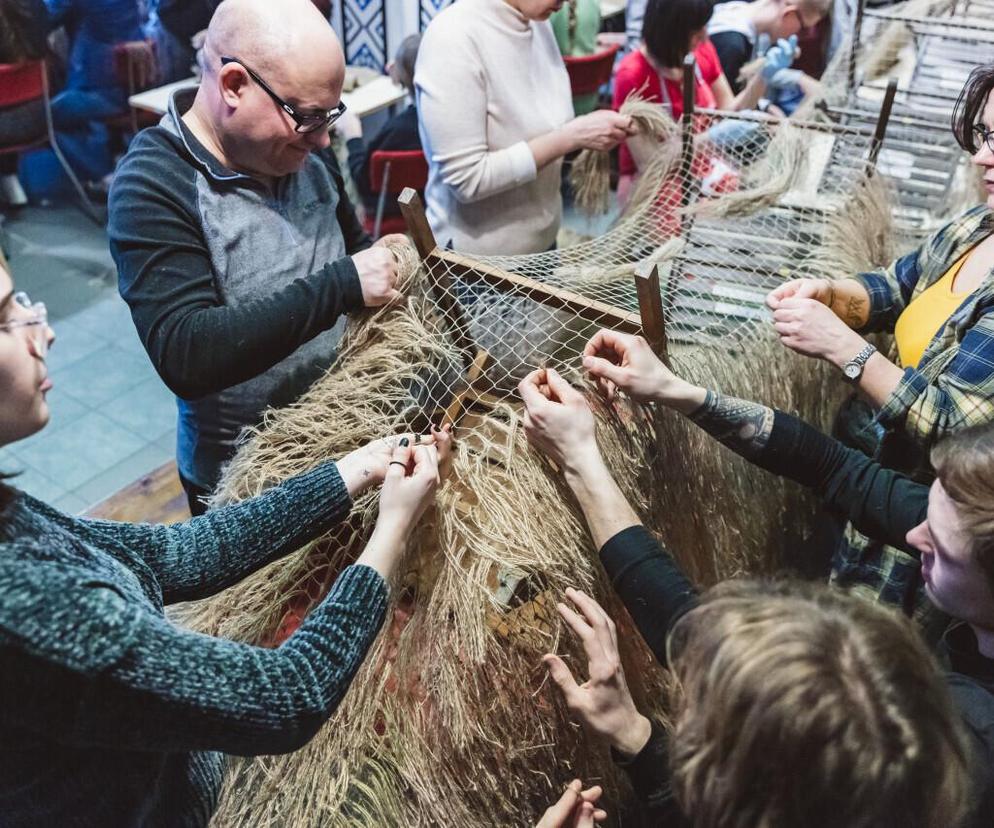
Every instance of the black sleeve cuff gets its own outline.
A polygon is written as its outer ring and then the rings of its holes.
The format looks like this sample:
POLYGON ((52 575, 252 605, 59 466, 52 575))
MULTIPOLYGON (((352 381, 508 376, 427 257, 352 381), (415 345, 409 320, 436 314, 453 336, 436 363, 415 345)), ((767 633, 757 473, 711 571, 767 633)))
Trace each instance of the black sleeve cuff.
POLYGON ((335 284, 339 294, 343 301, 343 309, 346 314, 360 311, 365 308, 361 284, 356 266, 351 257, 344 257, 326 265, 326 271, 331 279, 335 284))
POLYGON ((676 812, 676 805, 673 799, 668 752, 668 733, 655 722, 652 722, 652 730, 649 740, 640 752, 634 757, 624 757, 612 748, 611 753, 613 761, 626 773, 640 802, 654 815, 663 810, 667 810, 667 805, 676 812))

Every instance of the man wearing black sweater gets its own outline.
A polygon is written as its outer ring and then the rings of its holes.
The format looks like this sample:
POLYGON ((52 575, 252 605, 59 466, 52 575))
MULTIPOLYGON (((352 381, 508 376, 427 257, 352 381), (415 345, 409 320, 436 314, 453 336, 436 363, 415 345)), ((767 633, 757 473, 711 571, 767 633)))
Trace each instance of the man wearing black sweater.
MULTIPOLYGON (((604 331, 588 344, 583 364, 609 397, 621 389, 638 401, 661 403, 686 415, 729 448, 767 470, 809 486, 863 530, 922 557, 926 590, 935 603, 955 618, 936 653, 945 671, 945 684, 962 721, 969 746, 970 816, 960 825, 985 826, 994 810, 994 580, 981 531, 971 539, 962 517, 978 510, 963 493, 964 456, 994 458, 994 430, 949 439, 960 444, 937 458, 938 482, 930 489, 877 464, 788 415, 757 404, 721 396, 678 379, 659 362, 642 339, 604 331)), ((583 396, 551 371, 534 373, 519 387, 526 404, 526 430, 531 441, 558 463, 583 510, 605 569, 645 640, 662 664, 667 664, 667 643, 677 622, 699 604, 693 587, 666 550, 644 529, 602 463, 593 435, 593 420, 583 396)), ((615 677, 613 703, 602 702, 596 711, 584 698, 565 664, 552 655, 545 658, 551 674, 584 724, 608 738, 627 770, 640 797, 657 820, 687 818, 674 799, 669 772, 667 734, 638 714, 615 677)), ((582 635, 595 635, 599 608, 581 593, 568 594, 581 614, 563 606, 563 617, 582 635)), ((913 689, 895 685, 892 705, 902 706, 913 689)), ((942 783, 938 773, 914 785, 942 783)), ((932 825, 923 810, 913 824, 932 825)), ((976 497, 980 510, 988 499, 983 488, 976 497)), ((590 681, 582 688, 595 689, 593 657, 590 681)), ((911 727, 928 725, 919 717, 911 720, 911 727)))
POLYGON ((161 123, 136 137, 116 176, 110 195, 108 233, 119 276, 119 288, 155 368, 179 400, 177 465, 194 514, 203 511, 202 498, 214 488, 243 428, 257 425, 265 408, 290 404, 334 362, 345 313, 383 304, 396 297, 396 262, 385 246, 371 247, 345 192, 342 175, 329 147, 328 128, 340 114, 345 60, 334 33, 309 0, 226 0, 212 17, 204 47, 205 73, 199 89, 176 92, 161 123))

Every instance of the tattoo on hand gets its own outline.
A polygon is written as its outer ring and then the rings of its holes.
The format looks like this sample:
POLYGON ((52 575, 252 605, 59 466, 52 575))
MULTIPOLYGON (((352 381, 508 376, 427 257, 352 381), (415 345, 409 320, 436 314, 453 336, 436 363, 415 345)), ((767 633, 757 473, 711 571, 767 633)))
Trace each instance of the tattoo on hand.
POLYGON ((690 419, 722 443, 748 459, 758 456, 766 446, 774 421, 774 410, 759 404, 718 394, 708 390, 703 405, 690 415, 690 419))
POLYGON ((862 313, 864 300, 854 297, 850 297, 847 304, 844 320, 848 326, 854 329, 861 327, 862 321, 862 313))

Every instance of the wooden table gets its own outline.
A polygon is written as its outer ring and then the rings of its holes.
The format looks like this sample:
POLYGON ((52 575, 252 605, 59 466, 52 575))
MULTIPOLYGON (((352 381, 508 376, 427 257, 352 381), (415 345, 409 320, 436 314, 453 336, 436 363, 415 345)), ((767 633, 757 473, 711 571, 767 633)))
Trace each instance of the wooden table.
MULTIPOLYGON (((342 93, 342 100, 348 109, 361 118, 368 116, 402 102, 406 96, 406 90, 394 83, 390 78, 363 67, 347 67, 345 88, 355 87, 351 91, 342 93)), ((161 115, 167 111, 170 98, 175 91, 179 89, 198 86, 199 82, 198 78, 192 77, 133 95, 129 99, 129 105, 135 108, 161 115)))

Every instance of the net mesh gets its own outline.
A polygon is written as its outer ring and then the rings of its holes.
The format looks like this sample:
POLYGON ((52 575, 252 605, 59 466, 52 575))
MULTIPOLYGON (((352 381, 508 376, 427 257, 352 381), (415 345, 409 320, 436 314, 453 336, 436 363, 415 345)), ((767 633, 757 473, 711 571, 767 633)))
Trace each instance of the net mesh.
MULTIPOLYGON (((913 74, 945 52, 951 29, 982 42, 987 30, 972 22, 981 6, 971 2, 967 19, 944 6, 942 25, 920 30, 921 4, 865 15, 851 84, 847 48, 826 74, 823 95, 786 123, 757 114, 700 113, 682 123, 658 123, 631 200, 606 234, 536 255, 482 258, 436 248, 423 258, 407 245, 396 247, 406 300, 350 321, 337 364, 297 404, 268 414, 247 438, 223 478, 216 502, 239 501, 385 434, 418 431, 446 416, 459 421, 459 448, 437 505, 418 526, 392 590, 389 619, 333 719, 299 753, 231 761, 215 826, 530 825, 573 775, 606 786, 608 808, 615 819, 627 793, 605 751, 579 731, 545 678, 540 655, 556 650, 582 675, 583 655, 551 607, 566 586, 587 588, 619 621, 622 656, 638 706, 660 716, 665 680, 606 582, 582 519, 559 474, 526 445, 515 384, 534 367, 555 367, 587 393, 597 419, 599 444, 615 477, 647 526, 664 540, 701 587, 740 573, 769 573, 790 562, 811 525, 814 503, 805 493, 731 455, 679 415, 623 402, 608 407, 576 371, 585 341, 601 326, 655 335, 642 321, 639 285, 658 289, 669 359, 678 373, 700 384, 776 406, 827 429, 843 390, 826 368, 780 348, 763 304, 767 290, 796 276, 840 277, 886 264, 945 216, 975 202, 959 184, 964 157, 948 136, 953 95, 939 83, 927 111, 913 74), (902 84, 882 145, 876 138, 883 77, 911 53, 912 73, 902 84), (886 61, 871 53, 885 33, 895 45, 886 61)), ((292 633, 362 548, 376 519, 376 494, 361 497, 345 525, 212 599, 180 609, 182 622, 212 634, 273 647, 292 633)), ((604 209, 603 184, 592 181, 582 200, 589 209, 604 209)), ((587 177, 606 173, 603 157, 578 160, 587 177)))

